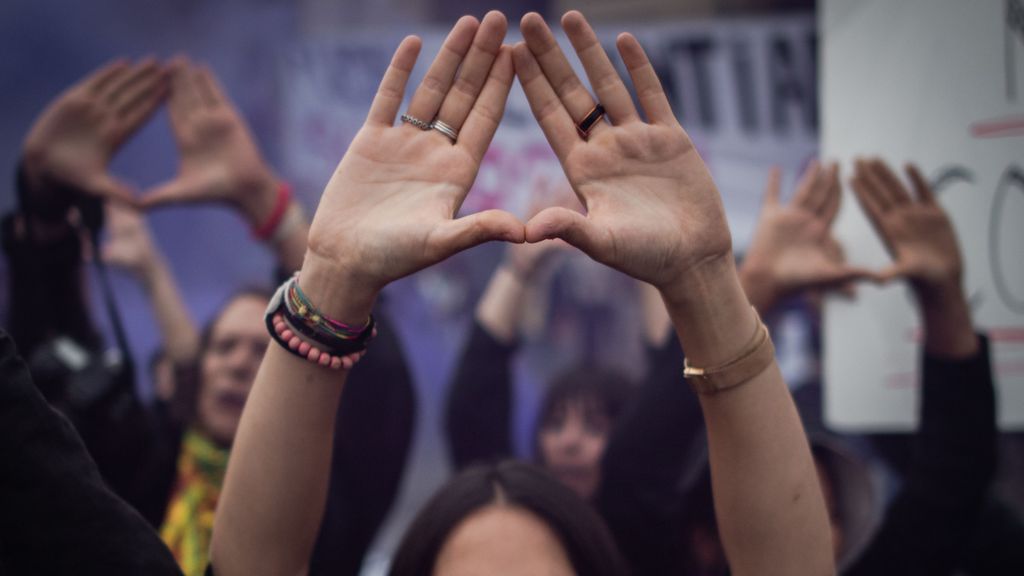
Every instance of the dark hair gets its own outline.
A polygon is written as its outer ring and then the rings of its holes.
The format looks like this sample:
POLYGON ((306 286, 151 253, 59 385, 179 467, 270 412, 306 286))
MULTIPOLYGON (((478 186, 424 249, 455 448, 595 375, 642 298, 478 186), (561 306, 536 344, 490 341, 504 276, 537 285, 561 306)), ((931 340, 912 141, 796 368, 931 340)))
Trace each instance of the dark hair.
POLYGON ((468 468, 450 481, 429 500, 419 513, 407 531, 394 557, 390 572, 390 576, 430 576, 439 553, 448 536, 459 523, 476 511, 496 502, 525 509, 540 517, 558 536, 576 573, 597 576, 621 576, 629 572, 604 522, 580 497, 536 466, 517 461, 508 460, 494 465, 481 465, 468 468))
POLYGON ((273 294, 264 288, 254 287, 246 287, 235 292, 224 301, 223 305, 219 307, 216 313, 204 326, 200 334, 198 353, 191 363, 174 366, 174 376, 176 384, 174 395, 170 401, 171 415, 180 424, 187 425, 195 419, 198 406, 199 393, 201 386, 201 370, 202 362, 208 350, 213 330, 225 312, 232 303, 242 298, 249 297, 258 298, 268 302, 273 294))
POLYGON ((542 402, 535 427, 534 440, 535 455, 542 460, 542 454, 539 449, 539 435, 545 424, 551 421, 558 412, 570 404, 580 402, 588 409, 593 409, 605 415, 613 423, 624 410, 633 388, 632 382, 623 374, 609 368, 589 366, 579 366, 563 373, 552 382, 542 402))

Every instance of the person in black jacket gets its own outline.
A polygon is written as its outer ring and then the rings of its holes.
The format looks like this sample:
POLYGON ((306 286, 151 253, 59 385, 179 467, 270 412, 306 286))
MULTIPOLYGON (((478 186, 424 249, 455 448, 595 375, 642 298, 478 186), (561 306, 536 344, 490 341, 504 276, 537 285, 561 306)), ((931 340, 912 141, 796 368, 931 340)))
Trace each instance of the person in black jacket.
MULTIPOLYGON (((82 251, 72 207, 89 198, 113 199, 130 206, 223 200, 236 208, 271 245, 284 272, 299 268, 309 224, 261 157, 244 122, 209 71, 179 59, 164 67, 150 60, 134 66, 115 61, 58 97, 36 123, 28 136, 19 172, 22 211, 7 219, 4 245, 11 263, 12 327, 28 343, 30 356, 53 338, 69 340, 98 356, 103 344, 89 321, 80 280, 82 251), (110 156, 166 97, 182 158, 180 175, 139 200, 105 169, 110 156)), ((137 399, 131 369, 118 370, 116 383, 92 394, 76 393, 73 386, 54 384, 51 399, 74 420, 107 482, 161 531, 189 573, 202 573, 220 478, 246 396, 268 339, 260 316, 268 300, 267 292, 246 290, 229 300, 204 332, 197 356, 191 359, 178 357, 176 411, 152 410, 137 399)), ((353 414, 340 425, 330 503, 321 535, 327 543, 345 539, 350 546, 323 546, 313 557, 313 573, 354 574, 397 493, 414 424, 414 405, 410 377, 393 331, 382 316, 377 349, 355 372, 352 397, 338 410, 353 414), (352 437, 373 437, 377 442, 352 442, 352 437)))
MULTIPOLYGON (((842 575, 897 574, 950 575, 965 567, 967 556, 986 503, 995 464, 995 401, 987 338, 975 333, 962 287, 963 263, 953 227, 916 166, 908 166, 907 172, 914 191, 913 196, 881 159, 858 160, 852 183, 855 194, 892 256, 893 265, 879 273, 881 280, 908 279, 923 321, 920 426, 915 434, 905 481, 869 541, 840 565, 842 575)), ((697 485, 689 496, 691 544, 694 530, 713 536, 705 542, 705 552, 692 555, 687 573, 702 575, 726 573, 724 563, 716 562, 713 516, 698 513, 710 496, 708 486, 697 485)), ((828 497, 837 556, 843 551, 842 511, 833 500, 828 497)), ((824 493, 836 493, 844 479, 819 462, 824 493)))
POLYGON ((71 423, 46 402, 33 382, 26 362, 21 358, 11 337, 0 329, 0 459, 3 463, 0 475, 0 507, 5 511, 0 517, 0 573, 14 575, 115 574, 180 575, 180 570, 171 554, 145 519, 131 506, 110 490, 71 423))

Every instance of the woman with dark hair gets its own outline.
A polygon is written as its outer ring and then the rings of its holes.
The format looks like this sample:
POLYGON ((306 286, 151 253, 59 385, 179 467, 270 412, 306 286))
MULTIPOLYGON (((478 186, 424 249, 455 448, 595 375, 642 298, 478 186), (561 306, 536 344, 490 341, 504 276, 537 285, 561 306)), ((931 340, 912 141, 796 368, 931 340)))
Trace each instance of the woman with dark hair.
POLYGON ((506 571, 511 561, 520 564, 518 570, 525 574, 550 573, 551 565, 559 565, 563 573, 602 576, 622 575, 628 573, 610 535, 596 514, 567 488, 536 467, 518 461, 506 461, 496 464, 470 467, 451 480, 426 503, 407 530, 393 560, 390 574, 394 576, 428 576, 433 573, 452 574, 454 564, 469 563, 475 574, 491 574, 506 571), (524 539, 535 548, 527 552, 516 546, 524 539), (510 551, 507 557, 499 552, 504 545, 510 551))
MULTIPOLYGON (((422 43, 409 36, 398 47, 364 123, 326 187, 310 229, 308 247, 299 277, 283 286, 268 318, 272 338, 242 417, 216 518, 211 560, 221 575, 304 573, 325 501, 336 407, 346 386, 347 371, 361 355, 372 332, 371 310, 382 287, 467 249, 491 240, 537 243, 560 237, 605 264, 659 288, 687 356, 687 378, 698 395, 707 428, 718 527, 735 574, 833 574, 827 513, 804 432, 775 360, 770 337, 744 295, 733 261, 731 238, 719 193, 687 134, 677 122, 650 62, 634 36, 622 34, 617 43, 646 115, 642 120, 626 87, 581 14, 568 12, 562 23, 603 105, 583 87, 540 15, 528 13, 521 26, 526 42, 512 48, 501 45, 508 24, 500 13, 490 11, 481 22, 466 16, 455 25, 397 125, 400 107, 422 43), (515 71, 540 124, 588 214, 557 207, 545 209, 524 224, 506 212, 493 209, 456 218, 502 116, 515 71), (601 122, 606 111, 614 123, 601 122)), ((473 561, 502 556, 502 573, 519 573, 533 544, 512 536, 489 545, 456 528, 446 538, 460 543, 464 554, 440 555, 433 565, 414 568, 448 574, 478 573, 473 561)), ((566 573, 567 544, 548 537, 545 555, 533 572, 566 573)), ((496 529, 524 519, 505 514, 496 529)), ((526 522, 537 529, 552 528, 545 522, 526 522)))

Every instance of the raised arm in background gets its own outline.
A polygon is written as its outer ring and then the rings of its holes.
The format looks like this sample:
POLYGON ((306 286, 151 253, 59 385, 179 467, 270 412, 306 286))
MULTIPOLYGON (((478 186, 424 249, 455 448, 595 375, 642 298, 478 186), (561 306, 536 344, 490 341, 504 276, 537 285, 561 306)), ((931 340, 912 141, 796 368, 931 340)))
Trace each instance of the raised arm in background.
POLYGON ((107 237, 99 255, 109 264, 127 270, 140 282, 150 302, 160 329, 163 348, 169 359, 176 365, 182 366, 195 361, 199 343, 199 334, 191 315, 183 300, 176 280, 167 262, 151 236, 143 215, 135 210, 114 204, 108 204, 106 208, 107 237))
POLYGON ((962 562, 987 495, 995 465, 995 403, 987 340, 976 335, 962 286, 963 262, 953 226, 917 167, 909 165, 906 170, 914 192, 913 196, 882 160, 858 160, 852 184, 858 200, 893 259, 892 265, 881 273, 884 278, 908 280, 923 324, 923 360, 920 419, 906 482, 887 512, 880 531, 848 574, 952 574, 962 562))
POLYGON ((180 157, 179 171, 175 178, 146 192, 141 201, 144 207, 181 203, 224 203, 239 211, 255 234, 269 240, 281 268, 288 272, 300 269, 305 252, 308 224, 296 203, 281 190, 283 185, 263 157, 246 123, 213 73, 206 66, 198 66, 179 56, 170 63, 171 87, 168 107, 172 130, 178 146, 180 157))
MULTIPOLYGON (((509 51, 500 47, 507 25, 501 13, 491 12, 481 22, 466 16, 456 24, 410 103, 407 113, 418 120, 440 118, 459 134, 455 143, 439 130, 423 130, 407 122, 395 124, 408 79, 421 45, 419 38, 409 37, 400 44, 382 81, 367 118, 324 191, 309 234, 309 244, 299 281, 306 295, 325 315, 354 326, 363 324, 383 286, 470 247, 491 240, 523 241, 523 225, 512 214, 494 210, 454 218, 473 182, 485 152, 501 118, 513 75, 509 51)), ((272 342, 267 352, 243 413, 217 514, 211 558, 219 574, 296 574, 305 571, 324 505, 337 406, 347 375, 297 358, 272 342)))
MULTIPOLYGON (((457 365, 452 383, 448 392, 445 419, 447 440, 454 467, 460 470, 473 462, 494 461, 513 456, 511 420, 514 406, 511 360, 520 340, 527 299, 531 289, 536 287, 559 252, 565 252, 569 246, 562 241, 547 241, 533 244, 509 245, 501 262, 492 275, 476 308, 474 323, 457 365)), ((577 203, 573 196, 544 197, 537 193, 532 202, 531 215, 542 208, 542 203, 577 203)))
POLYGON ((792 198, 787 203, 780 199, 780 171, 775 167, 769 175, 760 216, 748 251, 740 266, 740 279, 751 302, 760 313, 768 315, 774 306, 787 297, 809 290, 842 288, 852 282, 873 277, 871 270, 845 265, 841 246, 833 236, 830 229, 840 207, 841 191, 838 165, 834 162, 824 166, 813 160, 805 171, 792 198))
MULTIPOLYGON (((629 93, 589 25, 578 12, 568 12, 562 23, 597 94, 597 101, 579 81, 544 21, 537 13, 524 16, 521 26, 526 43, 514 47, 516 71, 533 111, 588 214, 557 207, 542 211, 526 224, 527 242, 560 237, 600 261, 659 288, 691 366, 718 367, 742 355, 758 325, 734 267, 730 234, 719 194, 700 156, 675 117, 657 77, 637 39, 628 34, 619 35, 617 46, 632 80, 647 121, 642 120, 629 93), (582 139, 575 126, 589 114, 599 100, 612 123, 598 122, 588 137, 582 139)), ((803 428, 777 366, 774 362, 740 386, 718 394, 699 397, 708 431, 715 504, 722 540, 734 574, 828 574, 834 571, 826 509, 803 428)))
POLYGON ((10 327, 27 359, 41 343, 59 335, 67 335, 86 347, 98 346, 100 342, 86 308, 81 264, 80 219, 70 218, 72 206, 88 199, 114 199, 129 204, 135 203, 131 188, 109 172, 108 166, 115 153, 151 116, 164 99, 167 89, 166 72, 155 60, 147 59, 134 64, 121 59, 105 65, 69 88, 53 100, 33 123, 23 145, 18 181, 19 211, 5 222, 5 251, 10 262, 10 327))

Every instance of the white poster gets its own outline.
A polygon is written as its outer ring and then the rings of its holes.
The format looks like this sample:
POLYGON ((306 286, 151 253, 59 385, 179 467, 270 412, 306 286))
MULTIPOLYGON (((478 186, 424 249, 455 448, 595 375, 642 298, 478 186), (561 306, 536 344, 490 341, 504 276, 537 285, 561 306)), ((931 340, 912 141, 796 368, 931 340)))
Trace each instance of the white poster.
MULTIPOLYGON (((977 329, 988 332, 997 387, 999 425, 1003 430, 1024 428, 1024 162, 1024 4, 1021 0, 825 0, 819 2, 822 51, 822 155, 842 160, 848 177, 854 157, 877 154, 895 166, 916 161, 935 187, 956 228, 965 260, 965 285, 977 329)), ((905 431, 916 427, 919 396, 920 322, 905 284, 881 288, 863 286, 854 302, 835 299, 827 304, 825 334, 826 366, 825 417, 830 426, 843 431, 905 431)), ((891 261, 849 189, 835 231, 852 262, 879 268, 891 261)))

